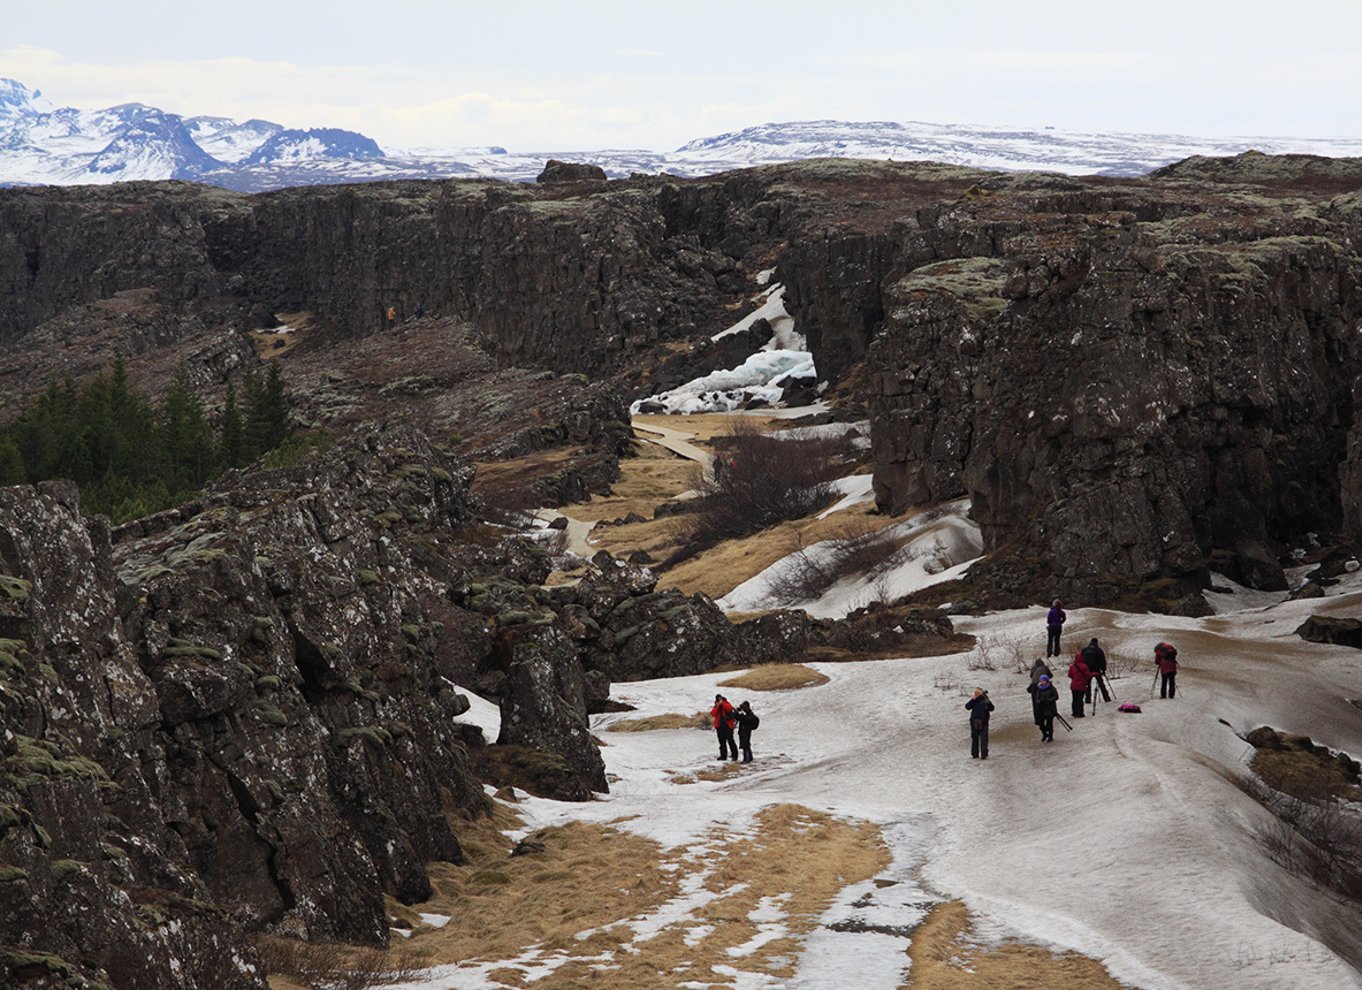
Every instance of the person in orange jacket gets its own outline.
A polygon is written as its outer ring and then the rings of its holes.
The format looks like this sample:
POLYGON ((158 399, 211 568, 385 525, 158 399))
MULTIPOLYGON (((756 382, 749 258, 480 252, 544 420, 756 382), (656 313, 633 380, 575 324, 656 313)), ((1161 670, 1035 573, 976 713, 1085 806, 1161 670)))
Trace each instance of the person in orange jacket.
POLYGON ((733 707, 722 694, 716 694, 715 703, 711 710, 711 715, 718 738, 720 760, 731 759, 737 761, 739 757, 734 731, 736 721, 733 714, 733 707))

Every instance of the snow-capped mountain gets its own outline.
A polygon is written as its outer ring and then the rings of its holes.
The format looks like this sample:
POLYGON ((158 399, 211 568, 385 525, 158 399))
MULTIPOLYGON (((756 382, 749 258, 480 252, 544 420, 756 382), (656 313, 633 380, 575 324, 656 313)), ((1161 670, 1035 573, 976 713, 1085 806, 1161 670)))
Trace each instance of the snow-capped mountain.
POLYGON ((331 128, 302 130, 294 129, 281 130, 271 136, 240 162, 245 166, 293 164, 321 159, 374 160, 384 158, 383 150, 371 139, 355 132, 331 128))
POLYGON ((55 108, 37 92, 14 80, 0 79, 0 185, 37 184, 103 184, 117 181, 183 179, 228 185, 239 170, 260 166, 278 179, 272 185, 298 184, 276 174, 280 164, 309 165, 321 161, 343 162, 383 158, 383 151, 365 135, 336 129, 286 130, 282 125, 262 120, 237 121, 220 117, 184 117, 135 102, 100 110, 55 108))
POLYGON ((185 120, 186 128, 196 143, 206 152, 222 163, 235 164, 250 156, 270 138, 284 130, 280 124, 255 118, 242 122, 223 117, 197 116, 185 120))
POLYGON ((1133 176, 1194 155, 1227 156, 1252 151, 1362 157, 1362 139, 1200 138, 1191 136, 1080 132, 907 122, 849 122, 830 120, 769 123, 692 141, 669 153, 641 149, 509 151, 499 146, 443 150, 423 148, 386 152, 364 134, 328 128, 290 129, 266 120, 200 116, 185 118, 137 103, 92 111, 56 107, 19 82, 0 78, 0 185, 104 183, 136 179, 189 179, 247 191, 311 184, 478 176, 532 182, 549 158, 598 163, 612 179, 639 173, 691 176, 817 157, 936 161, 991 169, 1133 176))

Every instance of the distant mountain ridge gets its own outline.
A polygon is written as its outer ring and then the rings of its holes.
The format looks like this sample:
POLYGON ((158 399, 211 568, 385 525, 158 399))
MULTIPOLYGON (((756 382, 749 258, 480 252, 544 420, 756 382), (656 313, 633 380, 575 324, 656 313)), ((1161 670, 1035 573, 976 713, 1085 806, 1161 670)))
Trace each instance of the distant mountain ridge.
POLYGON ((362 133, 334 128, 291 129, 267 120, 201 116, 185 117, 133 102, 97 111, 55 107, 39 93, 14 80, 0 78, 0 185, 95 184, 135 180, 185 179, 247 191, 311 184, 478 176, 532 182, 549 158, 594 162, 613 179, 637 172, 697 176, 753 166, 824 157, 902 160, 922 159, 1008 171, 1055 171, 1078 175, 1135 176, 1190 157, 1230 156, 1253 150, 1274 154, 1298 153, 1338 157, 1362 156, 1362 139, 1226 138, 1040 130, 917 122, 816 120, 764 124, 690 141, 674 151, 625 150, 513 152, 499 146, 447 150, 428 148, 386 151, 362 133))

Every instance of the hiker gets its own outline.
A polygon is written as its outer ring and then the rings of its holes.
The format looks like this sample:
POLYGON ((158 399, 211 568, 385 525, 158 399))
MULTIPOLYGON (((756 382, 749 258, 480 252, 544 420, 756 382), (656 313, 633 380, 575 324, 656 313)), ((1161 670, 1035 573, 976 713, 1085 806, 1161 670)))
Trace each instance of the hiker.
POLYGON ((1050 676, 1043 673, 1035 685, 1027 689, 1032 693, 1036 724, 1040 727, 1042 743, 1053 741, 1053 724, 1057 711, 1058 692, 1051 683, 1050 676))
POLYGON ((395 307, 391 305, 387 307, 386 314, 386 325, 388 329, 394 328, 396 321, 396 311, 395 307))
MULTIPOLYGON (((1107 659, 1096 638, 1092 638, 1087 646, 1082 649, 1081 654, 1091 673, 1091 682, 1100 692, 1103 701, 1109 703, 1112 699, 1105 681, 1105 675, 1107 667, 1107 659)), ((1090 692, 1087 700, 1093 700, 1090 692)))
POLYGON ((988 730, 990 714, 995 707, 989 698, 987 692, 980 688, 976 688, 970 700, 966 702, 964 707, 970 712, 969 719, 972 758, 988 759, 988 730))
POLYGON ((733 715, 734 710, 732 706, 722 694, 716 694, 714 706, 711 710, 711 714, 718 738, 719 746, 719 760, 725 760, 729 759, 738 760, 737 746, 734 737, 735 721, 733 715))
POLYGON ((1160 698, 1174 699, 1176 689, 1175 680, 1178 668, 1176 648, 1165 642, 1161 642, 1155 648, 1155 660, 1160 676, 1160 698))
POLYGON ((1063 625, 1067 617, 1062 608, 1061 599, 1055 598, 1047 614, 1047 658, 1052 656, 1056 657, 1061 655, 1060 642, 1060 637, 1063 625))
POLYGON ((425 315, 425 308, 424 301, 419 301, 414 312, 414 319, 419 320, 425 315))
POLYGON ((1072 699, 1071 710, 1073 717, 1078 718, 1085 717, 1084 705, 1088 695, 1093 674, 1083 658, 1083 652, 1074 654, 1074 659, 1068 669, 1072 699))
POLYGON ((752 731, 758 727, 760 722, 759 718, 751 709, 749 701, 743 701, 734 712, 734 717, 737 723, 738 740, 742 755, 741 763, 749 763, 753 760, 750 741, 752 731))
POLYGON ((1053 676, 1053 672, 1049 666, 1043 659, 1037 658, 1030 669, 1030 681, 1027 691, 1032 695, 1033 715, 1039 725, 1039 718, 1036 707, 1035 691, 1042 676, 1053 676))

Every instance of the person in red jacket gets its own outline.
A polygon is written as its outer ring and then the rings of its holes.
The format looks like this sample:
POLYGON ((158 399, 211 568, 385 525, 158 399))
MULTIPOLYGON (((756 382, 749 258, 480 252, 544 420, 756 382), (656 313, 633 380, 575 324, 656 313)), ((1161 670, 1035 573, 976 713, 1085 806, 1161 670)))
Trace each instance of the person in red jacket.
POLYGON ((1071 709, 1073 717, 1080 718, 1085 716, 1084 706, 1087 692, 1093 676, 1092 672, 1083 657, 1083 653, 1075 653, 1074 659, 1068 669, 1072 699, 1071 709))
POLYGON ((733 706, 720 694, 716 694, 715 703, 711 710, 711 714, 719 743, 719 760, 731 759, 737 761, 739 757, 736 741, 734 737, 735 720, 733 706))
POLYGON ((1176 689, 1175 680, 1178 668, 1176 648, 1165 642, 1161 642, 1155 648, 1155 662, 1161 676, 1160 691, 1160 698, 1174 699, 1176 689))

